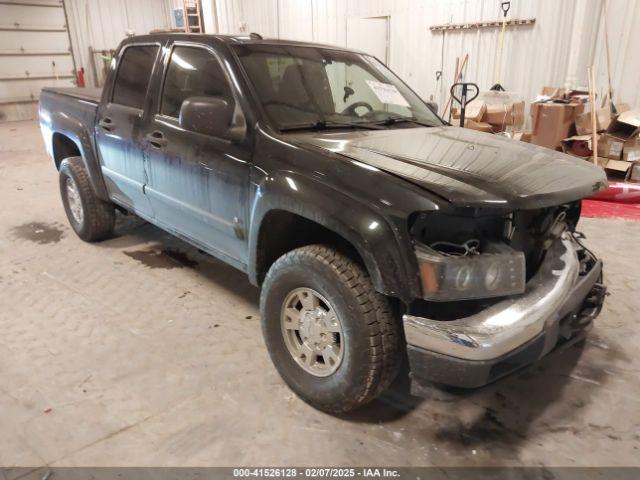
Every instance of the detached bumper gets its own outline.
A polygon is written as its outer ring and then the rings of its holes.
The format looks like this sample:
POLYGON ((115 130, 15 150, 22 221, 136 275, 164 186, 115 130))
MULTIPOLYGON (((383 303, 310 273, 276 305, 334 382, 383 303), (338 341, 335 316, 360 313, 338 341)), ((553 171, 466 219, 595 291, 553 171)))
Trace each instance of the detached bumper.
POLYGON ((422 385, 432 382, 467 388, 479 387, 495 380, 544 356, 557 347, 581 339, 601 310, 606 290, 602 285, 602 263, 580 248, 570 235, 566 235, 551 247, 538 271, 528 283, 524 294, 505 299, 474 315, 451 321, 442 321, 408 315, 403 316, 412 380, 412 393, 419 395, 422 385))

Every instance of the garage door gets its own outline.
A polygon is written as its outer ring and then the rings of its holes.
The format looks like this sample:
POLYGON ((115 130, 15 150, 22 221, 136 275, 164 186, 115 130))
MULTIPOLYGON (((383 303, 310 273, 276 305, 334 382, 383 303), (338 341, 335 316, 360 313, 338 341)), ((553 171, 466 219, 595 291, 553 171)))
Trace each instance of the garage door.
POLYGON ((64 5, 61 0, 38 0, 20 1, 0 1, 0 121, 36 118, 37 102, 41 88, 45 86, 74 86, 74 65, 71 51, 64 5))

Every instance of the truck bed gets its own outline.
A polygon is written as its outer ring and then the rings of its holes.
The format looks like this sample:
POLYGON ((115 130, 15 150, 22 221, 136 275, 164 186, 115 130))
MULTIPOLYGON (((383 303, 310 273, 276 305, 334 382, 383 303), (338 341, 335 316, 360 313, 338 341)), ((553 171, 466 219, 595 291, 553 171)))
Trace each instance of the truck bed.
MULTIPOLYGON (((40 125, 47 152, 58 163, 61 159, 60 155, 74 154, 73 150, 67 149, 56 157, 54 153, 54 144, 57 137, 59 142, 64 140, 66 145, 75 144, 75 150, 79 151, 91 165, 97 166, 98 164, 94 157, 95 153, 93 142, 95 120, 99 105, 101 94, 101 89, 89 88, 47 88, 42 89, 39 100, 39 115, 40 125)), ((91 180, 101 179, 99 171, 92 171, 91 180)), ((97 184, 93 186, 98 191, 101 185, 97 184)))
POLYGON ((68 87, 46 87, 41 90, 67 96, 94 103, 99 103, 102 95, 102 88, 90 88, 68 87))

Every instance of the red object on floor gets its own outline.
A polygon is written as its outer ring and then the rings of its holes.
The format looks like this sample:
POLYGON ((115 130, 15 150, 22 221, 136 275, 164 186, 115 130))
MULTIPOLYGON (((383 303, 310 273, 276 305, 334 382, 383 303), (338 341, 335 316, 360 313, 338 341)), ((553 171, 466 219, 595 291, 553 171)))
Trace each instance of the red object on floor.
POLYGON ((581 216, 589 218, 619 218, 631 220, 640 220, 640 203, 635 204, 629 203, 622 203, 588 199, 582 200, 581 216))
POLYGON ((589 198, 591 200, 598 200, 630 204, 640 204, 640 184, 636 183, 622 182, 610 182, 608 188, 597 193, 589 198))

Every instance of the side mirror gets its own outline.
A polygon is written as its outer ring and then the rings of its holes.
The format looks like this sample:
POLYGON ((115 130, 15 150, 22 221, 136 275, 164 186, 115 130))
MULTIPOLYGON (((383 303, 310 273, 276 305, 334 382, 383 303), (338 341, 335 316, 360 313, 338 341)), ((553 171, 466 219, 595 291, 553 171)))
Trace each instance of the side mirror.
POLYGON ((232 125, 234 114, 235 105, 233 101, 220 97, 189 97, 183 101, 180 109, 179 118, 179 123, 181 127, 187 130, 220 138, 231 140, 238 140, 238 133, 232 125))

